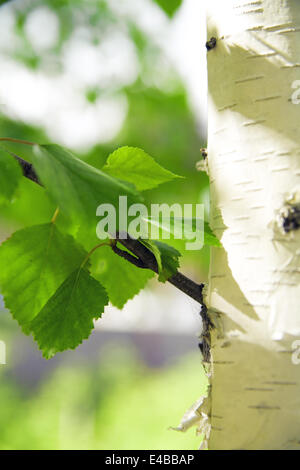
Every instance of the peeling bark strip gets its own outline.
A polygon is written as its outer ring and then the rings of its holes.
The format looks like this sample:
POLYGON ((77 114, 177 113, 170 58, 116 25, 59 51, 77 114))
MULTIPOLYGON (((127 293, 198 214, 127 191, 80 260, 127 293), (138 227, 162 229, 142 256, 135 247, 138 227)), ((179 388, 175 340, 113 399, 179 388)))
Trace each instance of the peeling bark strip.
POLYGON ((210 449, 300 449, 300 366, 292 362, 293 341, 300 339, 300 271, 299 266, 300 244, 300 131, 300 105, 292 104, 293 82, 300 79, 300 0, 262 0, 253 2, 238 0, 207 0, 208 39, 214 36, 222 38, 213 54, 207 53, 209 93, 208 163, 211 186, 211 226, 222 240, 223 248, 212 248, 209 288, 206 300, 208 308, 217 312, 219 326, 212 330, 211 345, 212 362, 210 422, 211 430, 208 444, 210 449), (265 384, 279 384, 269 388, 265 384), (278 214, 282 219, 278 225, 278 214))

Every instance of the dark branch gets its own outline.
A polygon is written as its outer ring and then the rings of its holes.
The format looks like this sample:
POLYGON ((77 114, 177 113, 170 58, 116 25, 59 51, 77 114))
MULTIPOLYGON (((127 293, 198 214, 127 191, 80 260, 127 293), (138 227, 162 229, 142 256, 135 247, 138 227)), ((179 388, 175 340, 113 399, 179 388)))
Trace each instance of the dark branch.
POLYGON ((131 263, 135 266, 143 269, 144 268, 148 269, 147 268, 144 263, 141 259, 137 258, 126 251, 122 250, 123 249, 118 248, 116 244, 112 244, 111 246, 113 251, 118 255, 131 263))
MULTIPOLYGON (((120 243, 135 255, 135 257, 133 257, 127 252, 118 249, 118 254, 139 267, 151 269, 158 274, 158 269, 155 257, 151 251, 138 240, 131 238, 129 234, 125 233, 121 233, 116 236, 119 243, 120 243)), ((203 305, 203 297, 202 292, 205 284, 198 284, 185 276, 182 273, 178 272, 168 279, 169 282, 186 294, 203 305)), ((115 252, 115 248, 113 248, 115 252)))

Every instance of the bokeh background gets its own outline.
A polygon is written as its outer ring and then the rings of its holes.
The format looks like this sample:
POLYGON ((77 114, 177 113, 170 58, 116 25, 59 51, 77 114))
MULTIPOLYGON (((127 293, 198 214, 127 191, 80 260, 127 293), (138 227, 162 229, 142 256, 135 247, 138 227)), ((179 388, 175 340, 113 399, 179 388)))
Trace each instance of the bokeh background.
MULTIPOLYGON (((155 191, 147 191, 145 196, 148 202, 203 203, 209 211, 208 181, 206 175, 196 171, 195 164, 201 158, 199 149, 205 147, 206 125, 205 28, 202 8, 196 0, 13 0, 0 3, 0 135, 42 143, 53 142, 69 148, 80 158, 101 169, 110 152, 122 145, 141 147, 166 168, 186 178, 179 181, 162 185, 155 191)), ((197 449, 201 440, 192 429, 184 435, 168 429, 177 425, 185 412, 199 397, 207 387, 197 344, 201 325, 198 305, 171 286, 159 284, 154 280, 121 310, 109 305, 90 338, 75 351, 59 354, 49 361, 44 360, 31 338, 24 336, 0 299, 0 338, 7 346, 6 365, 0 365, 0 449, 197 449)), ((41 189, 24 178, 11 204, 0 206, 0 242, 18 228, 50 221, 54 208, 41 189)), ((175 245, 183 252, 181 271, 199 282, 207 278, 209 251, 205 247, 199 252, 185 252, 182 243, 176 240, 175 245)), ((30 148, 7 144, 7 148, 30 161, 30 148)))

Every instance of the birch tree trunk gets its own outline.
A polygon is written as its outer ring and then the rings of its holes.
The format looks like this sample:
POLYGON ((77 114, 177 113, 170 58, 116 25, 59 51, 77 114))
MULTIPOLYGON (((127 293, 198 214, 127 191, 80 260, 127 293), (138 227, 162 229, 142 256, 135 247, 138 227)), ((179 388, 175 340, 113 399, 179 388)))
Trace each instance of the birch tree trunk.
POLYGON ((216 47, 208 51, 208 80, 209 88, 208 119, 208 162, 211 187, 211 226, 222 241, 223 248, 213 248, 207 303, 216 325, 211 334, 211 428, 208 444, 209 449, 300 449, 300 373, 294 341, 300 339, 300 244, 299 215, 300 189, 300 105, 293 104, 295 96, 295 80, 300 80, 300 0, 207 0, 208 39, 217 37, 216 47))

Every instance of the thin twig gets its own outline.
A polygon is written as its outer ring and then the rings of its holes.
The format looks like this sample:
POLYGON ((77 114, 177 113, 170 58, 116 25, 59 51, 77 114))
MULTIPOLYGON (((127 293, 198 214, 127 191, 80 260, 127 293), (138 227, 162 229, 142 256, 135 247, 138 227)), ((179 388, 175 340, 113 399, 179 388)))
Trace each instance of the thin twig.
MULTIPOLYGON (((122 256, 136 266, 150 269, 157 273, 158 273, 158 266, 155 257, 151 251, 138 240, 133 238, 128 234, 122 233, 122 238, 120 238, 120 234, 117 234, 117 241, 120 243, 134 254, 137 258, 128 257, 128 253, 122 250, 114 251, 121 256, 122 256), (120 255, 120 251, 124 252, 120 255)), ((182 273, 178 272, 168 279, 168 281, 180 290, 203 305, 203 297, 202 292, 205 284, 198 284, 185 276, 182 273)))
POLYGON ((5 141, 15 143, 27 145, 32 146, 37 145, 33 142, 31 142, 26 140, 14 138, 5 137, 1 137, 3 138, 0 138, 0 141, 5 141))

